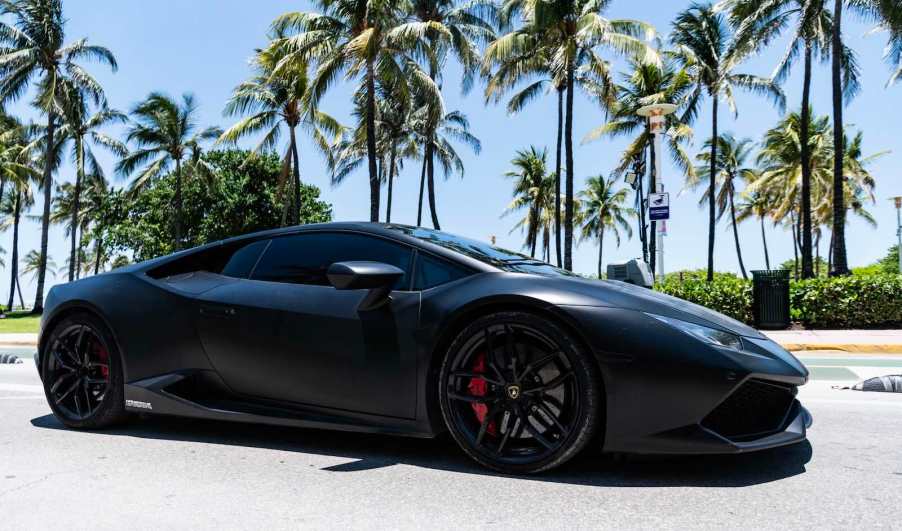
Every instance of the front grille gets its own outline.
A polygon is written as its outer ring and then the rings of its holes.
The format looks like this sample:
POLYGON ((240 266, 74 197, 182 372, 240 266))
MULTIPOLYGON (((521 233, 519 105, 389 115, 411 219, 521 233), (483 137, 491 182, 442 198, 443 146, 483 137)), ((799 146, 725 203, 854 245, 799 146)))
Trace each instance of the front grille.
POLYGON ((732 441, 746 441, 770 435, 783 429, 789 413, 795 402, 794 396, 796 392, 796 387, 757 380, 750 380, 740 386, 725 400, 703 419, 702 426, 732 441))

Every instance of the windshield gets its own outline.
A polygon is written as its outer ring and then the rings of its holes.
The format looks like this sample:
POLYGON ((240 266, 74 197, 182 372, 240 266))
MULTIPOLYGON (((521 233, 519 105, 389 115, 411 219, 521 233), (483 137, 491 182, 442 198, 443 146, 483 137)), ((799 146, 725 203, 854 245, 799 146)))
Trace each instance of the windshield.
POLYGON ((577 276, 572 273, 558 268, 520 253, 514 252, 476 240, 466 238, 435 230, 408 226, 390 225, 389 229, 398 231, 421 240, 432 243, 475 259, 504 271, 545 275, 552 276, 577 276))

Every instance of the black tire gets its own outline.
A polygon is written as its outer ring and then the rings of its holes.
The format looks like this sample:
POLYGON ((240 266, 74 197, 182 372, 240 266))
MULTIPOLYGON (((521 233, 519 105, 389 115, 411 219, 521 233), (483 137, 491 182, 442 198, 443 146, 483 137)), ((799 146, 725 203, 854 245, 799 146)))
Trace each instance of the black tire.
POLYGON ((462 330, 453 341, 445 355, 440 372, 438 395, 443 418, 450 433, 466 454, 485 467, 504 473, 532 474, 558 467, 578 454, 593 439, 600 415, 600 377, 594 360, 569 333, 549 319, 525 312, 500 312, 479 318, 462 330))
POLYGON ((127 416, 124 406, 124 387, 121 357, 112 335, 102 321, 89 313, 78 313, 65 317, 50 330, 40 357, 45 395, 53 413, 66 427, 89 430, 108 427, 124 420, 127 416))

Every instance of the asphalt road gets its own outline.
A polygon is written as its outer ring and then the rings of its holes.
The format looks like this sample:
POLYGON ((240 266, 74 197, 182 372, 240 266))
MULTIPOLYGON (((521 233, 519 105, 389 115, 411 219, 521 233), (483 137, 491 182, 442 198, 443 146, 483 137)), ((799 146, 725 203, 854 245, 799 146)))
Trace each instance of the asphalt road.
MULTIPOLYGON (((498 528, 502 529, 573 528, 659 529, 664 528, 899 528, 902 524, 902 395, 863 393, 830 389, 848 374, 831 370, 802 389, 799 396, 815 417, 808 444, 741 456, 650 459, 585 456, 555 472, 531 479, 490 474, 470 463, 446 437, 433 441, 172 419, 138 419, 121 428, 100 433, 69 431, 56 422, 44 401, 32 362, 17 366, 0 365, 0 529, 43 529, 61 526, 74 529, 245 528, 498 528)), ((825 367, 847 366, 849 360, 833 357, 812 357, 812 363, 825 367)), ((874 358, 880 371, 896 362, 874 358)))

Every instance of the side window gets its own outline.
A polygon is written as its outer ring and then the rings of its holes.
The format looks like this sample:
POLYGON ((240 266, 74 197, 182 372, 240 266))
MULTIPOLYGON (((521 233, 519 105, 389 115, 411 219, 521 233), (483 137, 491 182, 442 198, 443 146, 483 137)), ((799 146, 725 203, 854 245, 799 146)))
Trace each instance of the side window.
POLYGON ((464 268, 434 257, 419 252, 415 269, 414 290, 423 290, 443 284, 468 276, 470 272, 464 268))
POLYGON ((395 289, 408 289, 412 252, 408 247, 375 237, 351 233, 333 233, 318 232, 274 238, 254 270, 252 279, 256 280, 313 285, 330 285, 326 275, 329 266, 336 262, 361 260, 383 262, 397 267, 405 271, 405 275, 396 283, 395 289))
POLYGON ((237 278, 248 278, 259 259, 261 254, 269 243, 268 239, 251 243, 241 248, 233 254, 221 272, 222 275, 237 278))

